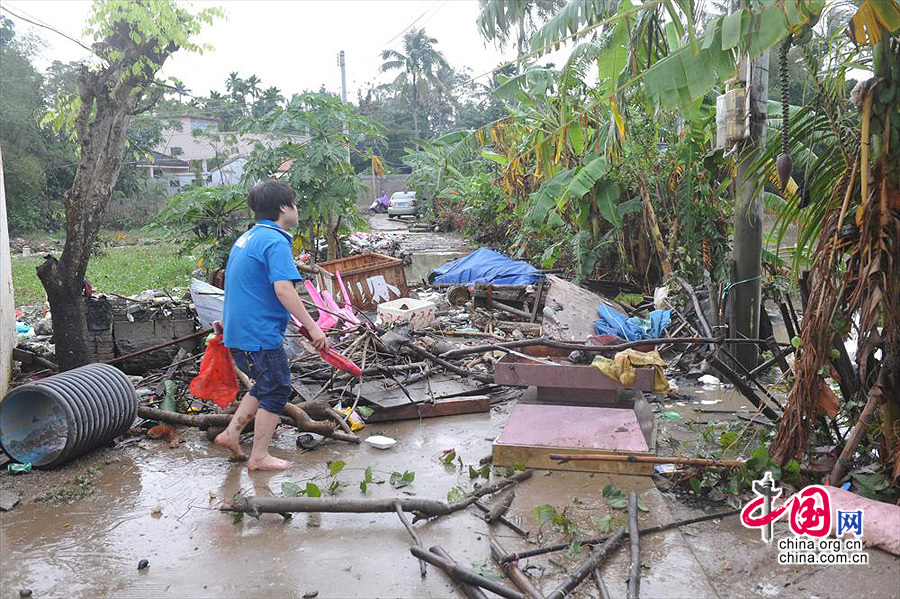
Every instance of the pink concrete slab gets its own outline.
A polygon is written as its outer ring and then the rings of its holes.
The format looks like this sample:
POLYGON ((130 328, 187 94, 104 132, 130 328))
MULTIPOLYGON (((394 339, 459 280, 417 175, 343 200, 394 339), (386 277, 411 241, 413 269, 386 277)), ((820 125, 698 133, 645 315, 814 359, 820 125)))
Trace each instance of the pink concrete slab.
POLYGON ((648 446, 633 410, 610 408, 529 404, 519 404, 513 408, 503 432, 495 441, 495 445, 513 445, 542 446, 556 448, 572 448, 622 452, 649 452, 648 446))

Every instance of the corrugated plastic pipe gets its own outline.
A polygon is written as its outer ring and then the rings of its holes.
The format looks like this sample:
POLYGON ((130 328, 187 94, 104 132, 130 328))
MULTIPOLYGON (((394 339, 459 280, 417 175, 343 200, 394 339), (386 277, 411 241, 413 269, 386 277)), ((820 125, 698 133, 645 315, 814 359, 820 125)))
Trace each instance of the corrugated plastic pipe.
POLYGON ((17 387, 7 394, 0 404, 0 445, 11 458, 22 463, 30 462, 34 467, 51 467, 60 465, 108 442, 129 429, 137 415, 138 399, 129 377, 114 367, 106 364, 92 364, 17 387))

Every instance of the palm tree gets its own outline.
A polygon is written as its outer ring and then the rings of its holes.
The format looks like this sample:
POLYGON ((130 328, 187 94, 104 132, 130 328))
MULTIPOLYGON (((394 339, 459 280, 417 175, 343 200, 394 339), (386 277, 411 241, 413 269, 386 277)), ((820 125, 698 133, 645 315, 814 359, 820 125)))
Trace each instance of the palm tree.
POLYGON ((416 141, 419 137, 418 108, 420 85, 429 83, 437 87, 443 87, 436 73, 441 68, 449 68, 447 62, 442 53, 434 48, 438 40, 428 36, 423 29, 414 29, 405 34, 403 38, 403 53, 389 49, 383 51, 381 56, 384 61, 380 68, 380 72, 387 72, 395 70, 402 70, 393 83, 397 85, 410 88, 414 130, 416 141))
POLYGON ((244 79, 240 78, 238 72, 231 72, 226 82, 226 88, 231 94, 233 100, 241 104, 245 103, 244 97, 248 90, 247 82, 244 79))
POLYGON ((179 98, 179 102, 183 102, 183 95, 190 95, 190 89, 186 88, 184 82, 177 78, 173 77, 172 82, 173 91, 177 94, 179 98))
POLYGON ((259 83, 260 85, 261 81, 255 74, 253 74, 246 79, 246 91, 255 99, 257 98, 260 92, 259 83))
POLYGON ((260 117, 265 115, 277 108, 279 104, 285 100, 277 87, 271 86, 263 91, 253 106, 252 113, 254 117, 260 117))

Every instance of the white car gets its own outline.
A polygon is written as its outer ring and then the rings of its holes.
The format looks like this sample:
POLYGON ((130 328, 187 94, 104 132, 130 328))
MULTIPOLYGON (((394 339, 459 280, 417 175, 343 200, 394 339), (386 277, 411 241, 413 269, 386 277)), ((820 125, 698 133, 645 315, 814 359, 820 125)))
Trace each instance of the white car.
POLYGON ((417 200, 415 192, 403 191, 405 192, 396 192, 391 195, 387 212, 389 218, 404 216, 418 216, 425 212, 425 207, 424 202, 417 200))

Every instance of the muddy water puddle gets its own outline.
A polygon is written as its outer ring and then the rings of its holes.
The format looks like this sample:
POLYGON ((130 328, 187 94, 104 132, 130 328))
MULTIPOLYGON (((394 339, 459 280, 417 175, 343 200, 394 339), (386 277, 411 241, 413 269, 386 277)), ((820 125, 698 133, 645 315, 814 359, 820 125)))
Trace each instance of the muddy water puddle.
MULTIPOLYGON (((365 469, 371 466, 376 483, 369 485, 367 497, 417 496, 444 500, 453 487, 473 488, 467 467, 490 453, 491 440, 501 432, 510 406, 485 414, 372 425, 361 431, 362 436, 377 433, 397 438, 398 444, 388 451, 331 443, 305 454, 296 453, 294 432, 280 430, 273 453, 297 464, 285 473, 249 473, 243 465, 230 462, 197 431, 182 431, 184 443, 176 449, 155 441, 97 453, 93 493, 68 504, 29 501, 0 516, 0 597, 15 597, 21 588, 31 588, 35 597, 232 597, 245 596, 298 597, 316 591, 319 597, 447 597, 459 595, 443 573, 430 566, 424 580, 409 550, 411 539, 394 514, 297 514, 289 521, 271 513, 234 523, 232 514, 218 511, 219 505, 237 494, 280 495, 283 482, 329 486, 326 462, 341 459, 347 466, 334 478, 342 484, 337 497, 358 498, 365 469), (414 482, 396 491, 387 481, 393 472, 415 471, 414 482), (445 466, 438 460, 444 450, 454 448, 466 466, 445 466), (149 569, 137 571, 139 560, 148 559, 149 569)), ((717 596, 725 588, 744 596, 763 596, 755 585, 762 571, 780 593, 796 573, 777 570, 755 532, 746 530, 734 518, 700 524, 642 538, 643 597, 717 596)), ((625 519, 625 512, 611 509, 601 492, 612 481, 625 492, 636 490, 649 511, 640 513, 641 527, 699 515, 656 489, 649 478, 568 472, 537 471, 532 479, 520 486, 508 517, 536 535, 533 507, 547 504, 570 515, 586 534, 598 534, 592 523, 605 513, 625 519)), ((440 544, 463 566, 500 575, 489 558, 489 536, 495 536, 509 552, 534 547, 501 525, 490 529, 474 508, 416 526, 425 546, 440 544)), ((536 576, 540 587, 549 592, 587 554, 560 553, 523 560, 520 565, 536 576)), ((604 576, 614 596, 624 596, 629 562, 627 543, 603 566, 604 576)), ((896 559, 881 554, 873 571, 883 578, 898 570, 896 559)), ((34 472, 27 476, 72 477, 85 469, 84 462, 54 473, 34 472)), ((559 542, 563 536, 544 525, 541 542, 559 542)), ((576 590, 575 597, 597 596, 589 581, 576 590)), ((824 583, 819 583, 818 597, 832 596, 824 583)))

